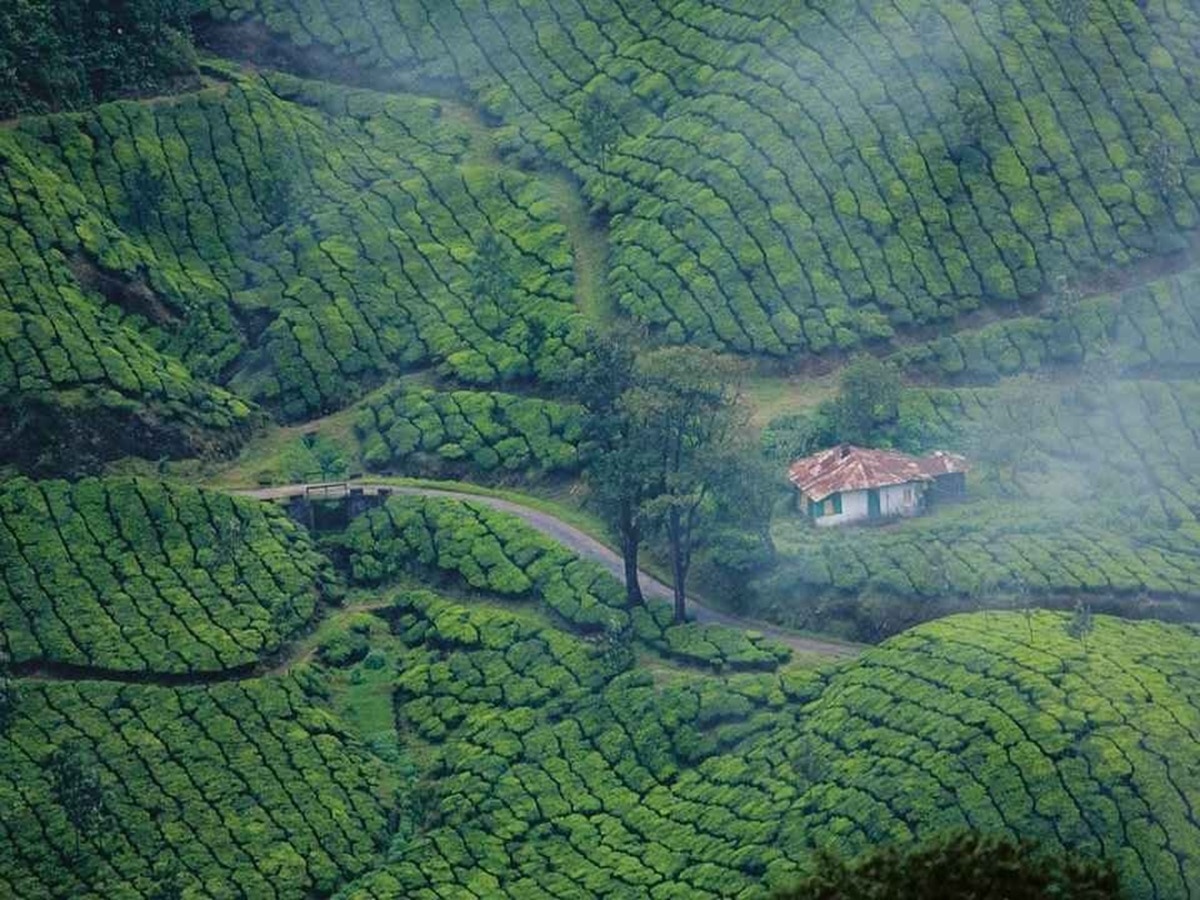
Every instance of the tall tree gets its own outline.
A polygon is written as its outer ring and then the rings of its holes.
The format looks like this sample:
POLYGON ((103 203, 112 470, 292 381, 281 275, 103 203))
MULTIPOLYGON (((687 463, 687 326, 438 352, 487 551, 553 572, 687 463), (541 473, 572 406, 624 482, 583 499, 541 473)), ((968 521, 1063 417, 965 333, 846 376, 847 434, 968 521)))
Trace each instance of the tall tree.
POLYGON ((871 444, 879 431, 896 422, 898 418, 901 387, 899 375, 891 366, 872 356, 863 354, 853 359, 841 375, 838 394, 834 404, 834 418, 836 430, 840 440, 860 444, 871 444))
POLYGON ((590 461, 584 473, 592 501, 619 539, 623 558, 627 599, 631 605, 643 603, 643 597, 638 578, 638 558, 643 536, 642 504, 652 492, 649 446, 620 405, 621 396, 633 386, 635 356, 629 343, 618 336, 592 336, 578 392, 587 410, 584 436, 590 461))
POLYGON ((1143 150, 1145 170, 1152 184, 1165 200, 1172 191, 1180 187, 1183 181, 1178 151, 1174 143, 1162 134, 1154 133, 1146 143, 1143 150))
POLYGON ((700 524, 712 509, 714 495, 734 480, 746 447, 744 439, 747 418, 739 390, 741 367, 737 362, 708 350, 674 347, 651 352, 637 361, 635 384, 622 395, 620 405, 650 462, 649 472, 650 496, 640 505, 644 514, 660 528, 667 541, 671 563, 676 621, 683 621, 686 615, 686 581, 700 524))
POLYGON ((1087 638, 1094 629, 1094 623, 1090 606, 1084 603, 1081 599, 1077 599, 1071 618, 1067 621, 1066 629, 1068 634, 1081 642, 1086 653, 1087 649, 1087 638))
POLYGON ((1090 14, 1091 0, 1055 0, 1055 10, 1060 20, 1070 33, 1072 38, 1080 31, 1090 14))
POLYGON ((0 651, 0 733, 4 732, 12 719, 20 700, 20 692, 16 682, 10 677, 9 668, 10 659, 6 653, 0 651))
POLYGON ((512 275, 509 255, 500 239, 495 232, 489 230, 481 238, 477 246, 475 256, 470 265, 473 292, 478 300, 488 300, 502 310, 507 308, 511 293, 516 288, 516 282, 512 275))
POLYGON ((607 178, 609 155, 619 140, 621 131, 620 119, 614 106, 599 93, 589 92, 585 96, 578 115, 578 123, 580 130, 583 154, 598 166, 601 173, 601 194, 603 194, 607 178))

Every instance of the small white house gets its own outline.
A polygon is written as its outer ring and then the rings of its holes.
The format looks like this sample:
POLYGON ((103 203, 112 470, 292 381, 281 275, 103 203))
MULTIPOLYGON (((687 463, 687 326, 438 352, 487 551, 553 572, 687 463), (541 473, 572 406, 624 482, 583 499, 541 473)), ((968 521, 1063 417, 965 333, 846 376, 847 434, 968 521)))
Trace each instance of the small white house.
POLYGON ((935 499, 959 497, 965 492, 966 459, 940 450, 925 457, 914 457, 897 451, 869 449, 843 444, 791 463, 788 480, 797 488, 797 505, 820 526, 833 525, 918 515, 935 499))

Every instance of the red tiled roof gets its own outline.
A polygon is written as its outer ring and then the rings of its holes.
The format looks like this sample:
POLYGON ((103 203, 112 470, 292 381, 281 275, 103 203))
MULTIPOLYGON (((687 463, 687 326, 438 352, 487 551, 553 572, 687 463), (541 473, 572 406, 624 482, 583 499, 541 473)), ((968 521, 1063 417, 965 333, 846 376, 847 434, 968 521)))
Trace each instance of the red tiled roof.
POLYGON ((935 476, 967 471, 965 458, 938 450, 929 456, 922 458, 891 450, 866 449, 844 444, 793 462, 789 470, 789 480, 811 500, 820 501, 835 493, 884 487, 916 481, 931 481, 935 476))

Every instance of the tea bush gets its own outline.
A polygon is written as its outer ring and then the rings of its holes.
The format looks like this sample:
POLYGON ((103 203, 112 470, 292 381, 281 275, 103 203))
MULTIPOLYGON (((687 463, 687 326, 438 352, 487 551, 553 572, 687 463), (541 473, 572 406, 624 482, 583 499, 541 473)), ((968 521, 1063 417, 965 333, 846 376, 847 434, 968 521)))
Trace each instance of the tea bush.
POLYGON ((368 468, 429 474, 519 472, 533 474, 576 471, 580 464, 579 446, 583 429, 583 408, 578 405, 496 392, 413 390, 399 387, 366 404, 356 419, 355 432, 362 445, 363 459, 368 468))
POLYGON ((90 682, 67 683, 25 682, 15 720, 0 734, 0 799, 6 811, 0 830, 0 891, 12 899, 148 897, 172 884, 185 895, 220 898, 328 896, 338 885, 370 868, 386 840, 386 809, 378 793, 382 769, 327 711, 313 704, 295 680, 287 678, 184 688, 90 682), (103 822, 78 837, 53 794, 47 762, 57 747, 79 747, 102 786, 103 822))
POLYGON ((0 645, 17 666, 49 663, 125 672, 200 673, 247 667, 271 654, 312 619, 322 594, 336 596, 337 580, 326 559, 316 551, 306 533, 270 505, 181 486, 125 477, 73 482, 8 480, 0 488, 0 645))

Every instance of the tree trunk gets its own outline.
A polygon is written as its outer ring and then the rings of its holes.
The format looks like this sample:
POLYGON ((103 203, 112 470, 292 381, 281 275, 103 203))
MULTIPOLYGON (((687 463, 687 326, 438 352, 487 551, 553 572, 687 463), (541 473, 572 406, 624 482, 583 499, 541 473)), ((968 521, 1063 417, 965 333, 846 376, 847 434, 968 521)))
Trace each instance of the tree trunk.
POLYGON ((636 519, 636 507, 631 501, 622 501, 619 512, 619 531, 621 541, 627 599, 630 606, 641 605, 644 601, 638 577, 638 557, 641 537, 639 524, 636 519))
POLYGON ((638 557, 640 540, 635 530, 632 534, 626 531, 622 538, 625 581, 626 587, 627 599, 630 606, 643 605, 644 601, 638 577, 638 557))
POLYGON ((674 602, 674 618, 676 623, 683 623, 686 619, 686 596, 685 592, 686 572, 686 566, 684 554, 682 527, 680 512, 674 508, 669 512, 668 536, 672 566, 674 602))

